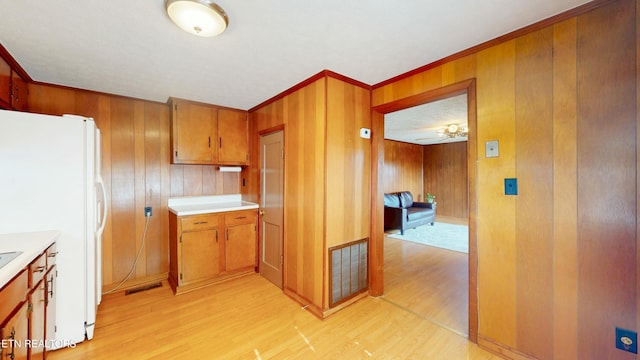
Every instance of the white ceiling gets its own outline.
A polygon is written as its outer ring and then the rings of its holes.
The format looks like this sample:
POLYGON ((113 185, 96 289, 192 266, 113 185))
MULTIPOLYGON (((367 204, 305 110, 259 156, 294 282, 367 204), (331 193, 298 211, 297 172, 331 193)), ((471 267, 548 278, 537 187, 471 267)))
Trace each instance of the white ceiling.
POLYGON ((327 69, 372 85, 587 2, 583 0, 462 0, 453 1, 417 0, 273 0, 216 0, 230 18, 229 29, 217 38, 201 38, 187 34, 171 23, 164 9, 164 0, 0 0, 0 42, 34 80, 38 81, 163 102, 172 96, 242 109, 249 109, 322 70, 327 69))
POLYGON ((385 114, 384 119, 384 134, 386 139, 422 145, 467 141, 468 137, 461 137, 449 138, 441 134, 447 126, 453 124, 463 127, 468 127, 467 112, 467 93, 394 112, 385 114))

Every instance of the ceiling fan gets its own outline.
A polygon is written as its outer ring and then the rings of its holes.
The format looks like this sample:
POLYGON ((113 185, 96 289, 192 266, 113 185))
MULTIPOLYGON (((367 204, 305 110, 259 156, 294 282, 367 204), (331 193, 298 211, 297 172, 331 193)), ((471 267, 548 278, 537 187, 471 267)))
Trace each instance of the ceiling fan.
POLYGON ((449 124, 445 129, 438 133, 448 138, 463 137, 467 137, 468 135, 468 127, 466 126, 460 126, 456 124, 449 124))
POLYGON ((440 140, 442 141, 458 137, 468 137, 468 127, 465 125, 462 126, 457 124, 449 124, 443 129, 437 130, 438 137, 419 138, 415 141, 426 140, 440 140))

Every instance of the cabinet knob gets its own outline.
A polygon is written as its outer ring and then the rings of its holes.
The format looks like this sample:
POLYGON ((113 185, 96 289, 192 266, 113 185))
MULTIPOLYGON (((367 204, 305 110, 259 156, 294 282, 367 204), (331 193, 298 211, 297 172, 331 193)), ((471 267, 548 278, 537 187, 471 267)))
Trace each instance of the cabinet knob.
POLYGON ((264 215, 264 211, 262 210, 260 210, 259 213, 262 217, 264 215))
POLYGON ((39 266, 34 270, 34 274, 36 272, 43 272, 45 270, 45 266, 39 266))

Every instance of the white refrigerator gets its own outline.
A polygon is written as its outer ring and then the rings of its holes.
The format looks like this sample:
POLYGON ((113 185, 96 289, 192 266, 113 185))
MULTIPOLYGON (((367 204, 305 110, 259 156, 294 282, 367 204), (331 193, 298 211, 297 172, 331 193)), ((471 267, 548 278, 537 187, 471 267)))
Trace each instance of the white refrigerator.
POLYGON ((0 233, 10 233, 46 230, 60 230, 60 236, 56 244, 58 253, 56 263, 58 273, 55 306, 56 317, 55 336, 48 335, 54 348, 93 338, 97 307, 101 299, 101 238, 107 214, 107 198, 100 172, 101 164, 100 133, 93 119, 76 116, 53 116, 0 110, 0 233))

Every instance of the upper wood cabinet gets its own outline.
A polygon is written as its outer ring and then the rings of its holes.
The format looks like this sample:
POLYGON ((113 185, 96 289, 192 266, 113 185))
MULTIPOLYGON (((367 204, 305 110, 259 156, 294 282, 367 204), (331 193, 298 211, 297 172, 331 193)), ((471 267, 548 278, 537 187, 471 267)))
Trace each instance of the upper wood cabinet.
POLYGON ((218 160, 220 164, 248 164, 248 124, 247 113, 243 111, 224 109, 218 110, 218 131, 219 143, 218 160))
POLYGON ((20 67, 10 54, 0 44, 0 109, 11 109, 21 111, 28 111, 28 80, 28 75, 20 67), (21 76, 20 74, 24 75, 25 77, 21 76))
POLYGON ((179 99, 172 98, 168 101, 171 106, 172 164, 209 164, 232 165, 248 165, 248 119, 246 111, 226 108, 179 99))
POLYGON ((28 95, 28 88, 27 83, 16 71, 12 70, 11 79, 11 107, 16 110, 21 111, 26 111, 28 108, 28 101, 27 103, 28 95))
POLYGON ((11 68, 9 64, 5 60, 0 57, 0 108, 6 108, 10 107, 11 101, 11 68))

